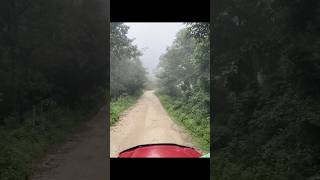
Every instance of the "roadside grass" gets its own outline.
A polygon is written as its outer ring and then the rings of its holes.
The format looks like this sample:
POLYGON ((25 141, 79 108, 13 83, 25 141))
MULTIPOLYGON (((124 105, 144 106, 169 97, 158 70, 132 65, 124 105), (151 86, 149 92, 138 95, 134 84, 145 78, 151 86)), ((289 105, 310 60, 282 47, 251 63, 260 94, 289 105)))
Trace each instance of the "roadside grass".
POLYGON ((209 114, 205 113, 205 112, 198 109, 194 106, 189 104, 182 104, 184 103, 178 100, 174 100, 168 96, 164 95, 159 95, 161 94, 157 93, 156 94, 159 98, 162 104, 168 113, 173 119, 178 124, 183 126, 192 136, 195 142, 202 151, 209 152, 210 150, 210 119, 209 114))
POLYGON ((122 113, 131 106, 136 103, 137 99, 139 98, 141 94, 137 94, 139 95, 129 96, 121 96, 116 99, 112 100, 111 99, 110 107, 110 111, 111 123, 110 121, 111 126, 115 125, 115 123, 119 120, 121 113, 122 113))
POLYGON ((45 106, 42 105, 36 106, 31 110, 25 114, 25 119, 23 123, 18 123, 17 120, 12 117, 8 117, 3 120, 4 124, 0 124, 0 180, 22 180, 29 179, 34 172, 34 165, 38 163, 48 152, 56 149, 66 142, 71 135, 79 131, 83 127, 84 123, 91 119, 100 107, 101 103, 91 101, 89 97, 84 97, 82 102, 72 109, 65 107, 59 107, 55 105, 45 106))

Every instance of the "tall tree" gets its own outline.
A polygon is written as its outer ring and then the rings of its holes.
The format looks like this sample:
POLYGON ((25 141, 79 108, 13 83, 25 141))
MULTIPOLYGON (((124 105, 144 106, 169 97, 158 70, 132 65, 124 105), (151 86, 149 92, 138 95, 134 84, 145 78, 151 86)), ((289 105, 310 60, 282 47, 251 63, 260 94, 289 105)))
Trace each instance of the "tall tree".
POLYGON ((127 35, 129 27, 122 23, 111 23, 110 38, 110 81, 111 97, 116 98, 122 95, 134 95, 140 92, 144 87, 146 80, 146 72, 139 58, 142 54, 138 49, 132 42, 133 40, 128 38, 127 35))

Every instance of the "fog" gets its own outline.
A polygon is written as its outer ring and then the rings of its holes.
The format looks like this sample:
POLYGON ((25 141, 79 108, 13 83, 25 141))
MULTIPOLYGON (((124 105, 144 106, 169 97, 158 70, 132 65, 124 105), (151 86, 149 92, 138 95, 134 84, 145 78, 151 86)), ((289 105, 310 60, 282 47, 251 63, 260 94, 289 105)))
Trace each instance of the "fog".
POLYGON ((130 27, 128 34, 128 38, 134 39, 133 44, 137 45, 139 49, 143 52, 143 56, 141 58, 142 63, 150 75, 154 78, 154 72, 159 62, 159 58, 161 54, 165 53, 167 47, 171 45, 175 38, 176 33, 185 26, 183 23, 124 23, 130 27))

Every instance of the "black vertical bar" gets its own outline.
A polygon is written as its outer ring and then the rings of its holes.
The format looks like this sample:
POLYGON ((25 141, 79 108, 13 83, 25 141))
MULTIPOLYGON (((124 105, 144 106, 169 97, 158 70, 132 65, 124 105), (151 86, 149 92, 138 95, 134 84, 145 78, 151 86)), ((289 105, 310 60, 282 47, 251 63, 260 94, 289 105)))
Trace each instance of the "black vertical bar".
POLYGON ((106 11, 106 23, 107 25, 106 30, 107 40, 106 44, 107 60, 107 90, 106 99, 107 103, 106 108, 107 108, 106 119, 105 126, 106 124, 106 153, 107 167, 106 172, 107 170, 107 179, 111 179, 110 176, 110 117, 109 119, 110 115, 110 0, 107 0, 106 11))

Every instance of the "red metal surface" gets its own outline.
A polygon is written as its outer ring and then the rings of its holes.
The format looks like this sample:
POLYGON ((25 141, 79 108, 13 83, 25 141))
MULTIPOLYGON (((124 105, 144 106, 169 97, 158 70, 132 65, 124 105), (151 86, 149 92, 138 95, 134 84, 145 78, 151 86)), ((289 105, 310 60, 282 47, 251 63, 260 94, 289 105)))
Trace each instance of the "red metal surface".
POLYGON ((149 145, 145 145, 137 146, 133 148, 126 150, 120 153, 118 157, 121 158, 197 158, 201 157, 201 154, 193 149, 193 148, 183 146, 172 144, 151 144, 149 145))

